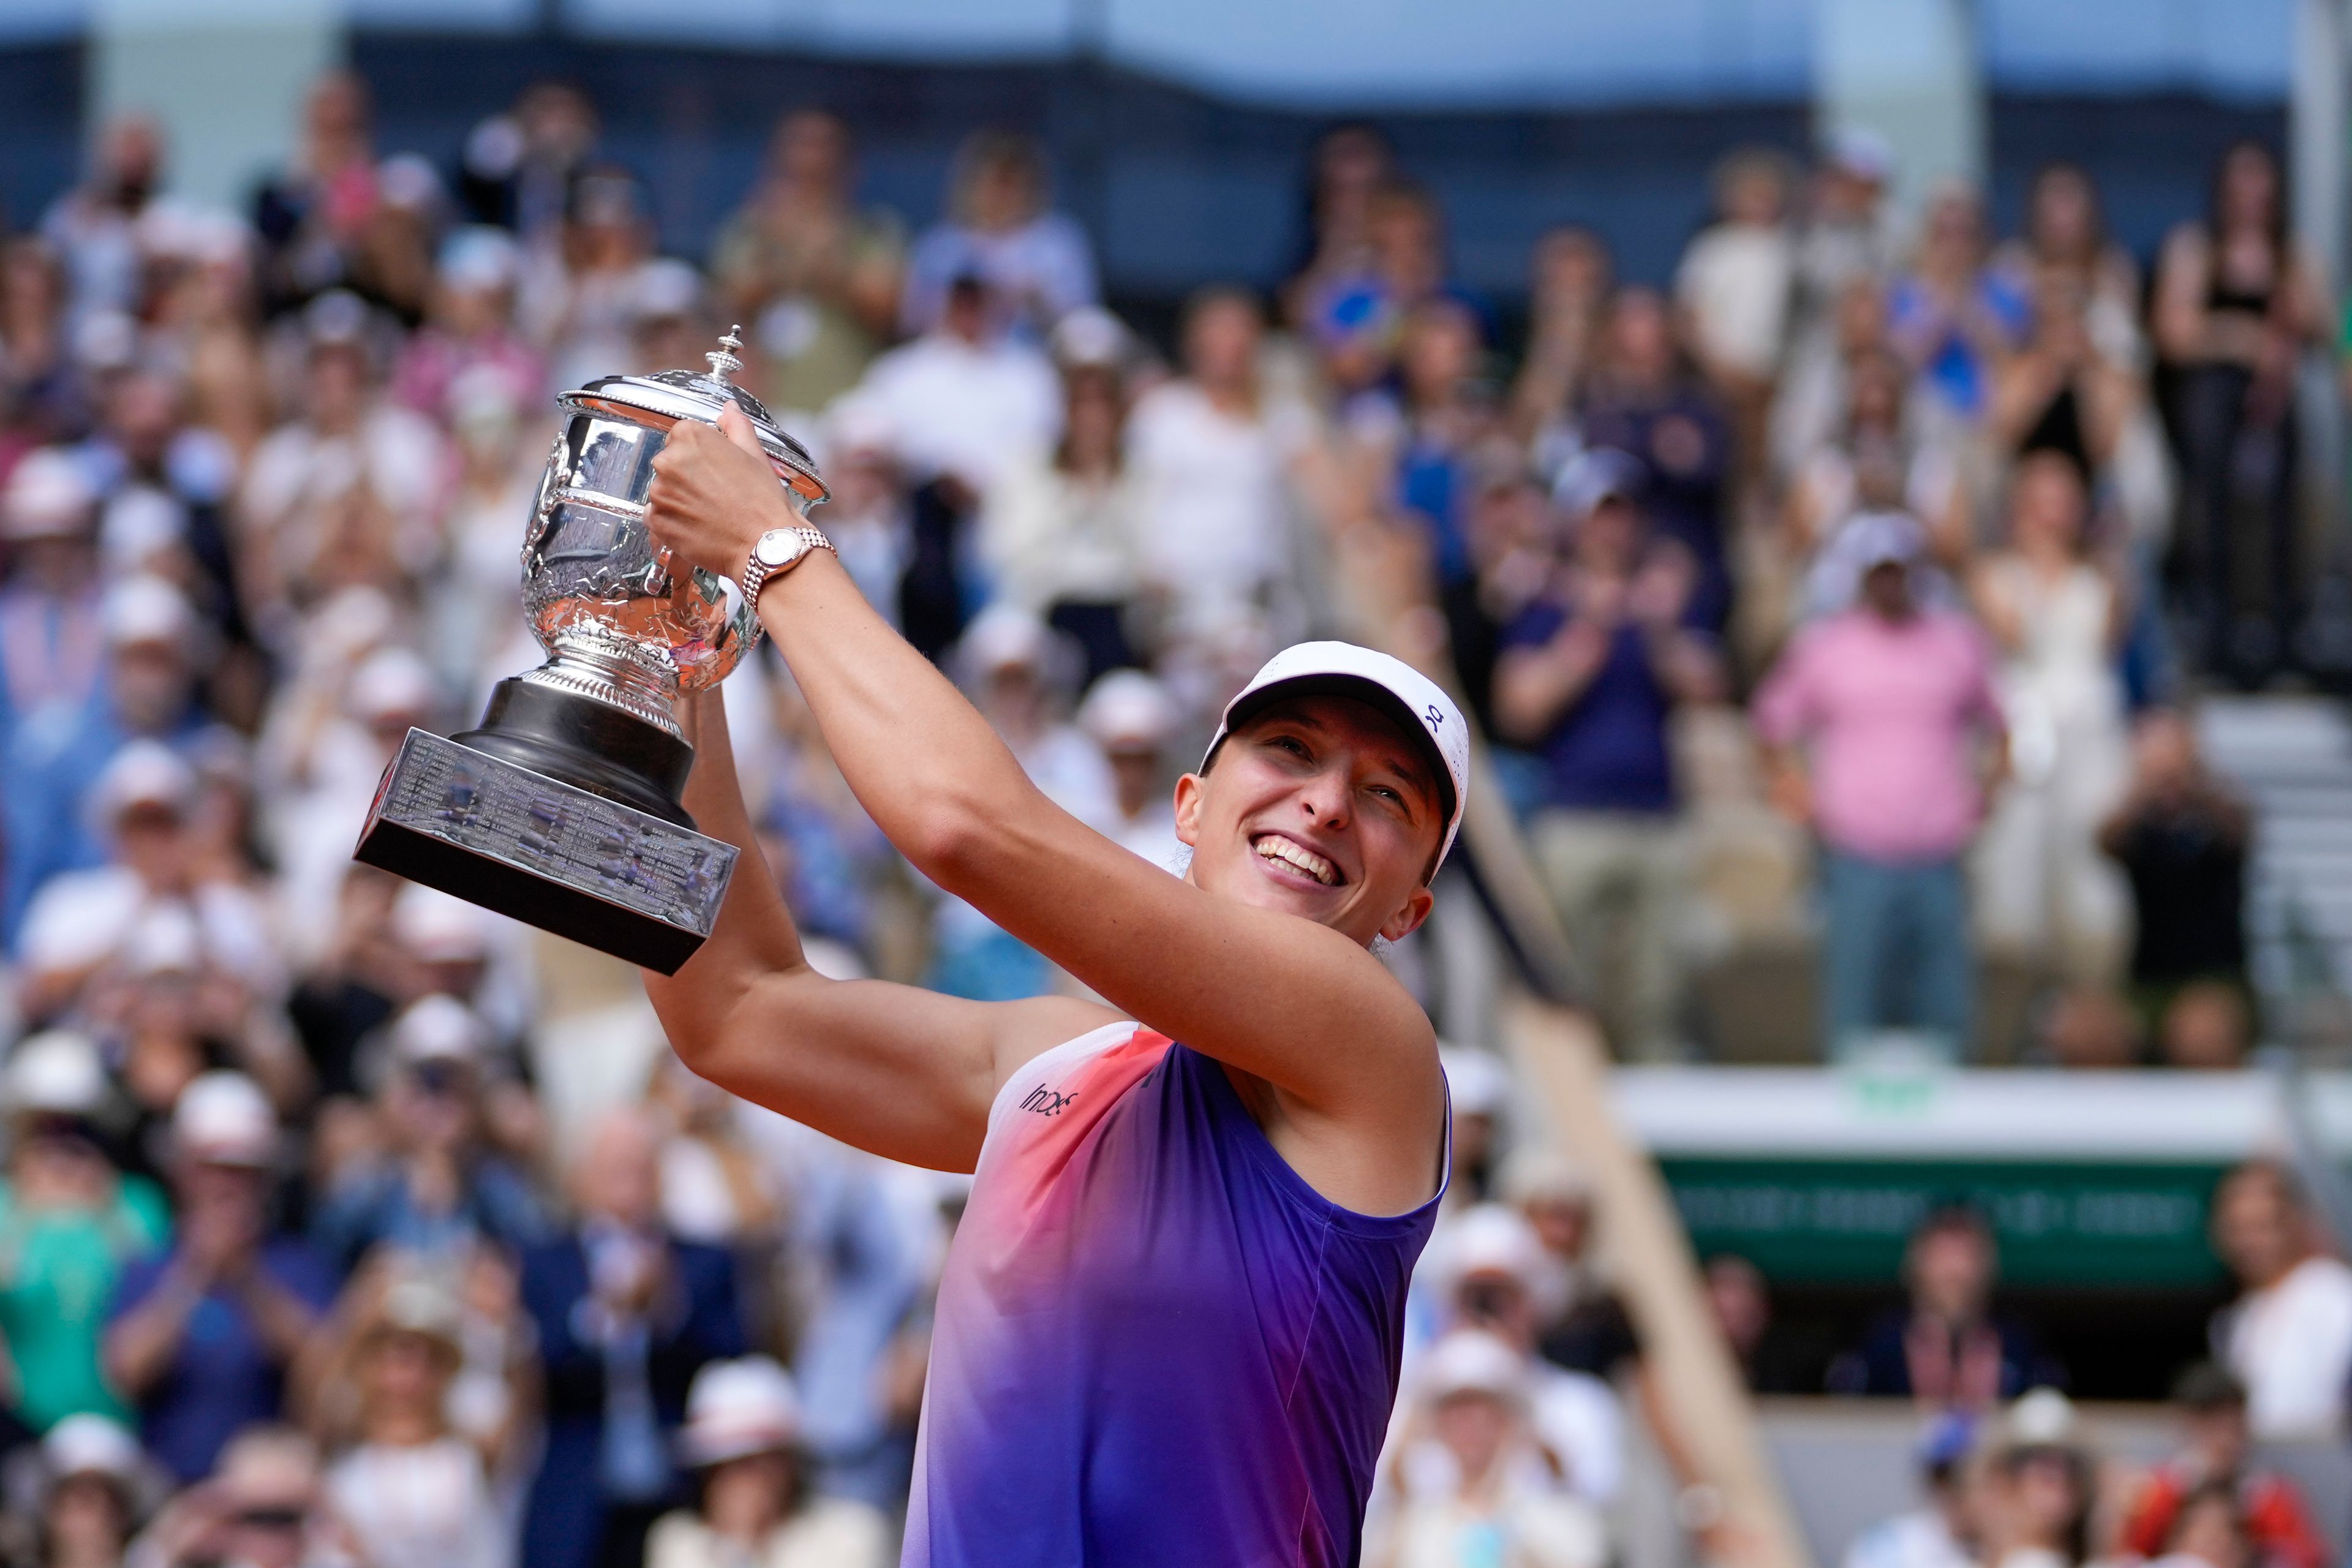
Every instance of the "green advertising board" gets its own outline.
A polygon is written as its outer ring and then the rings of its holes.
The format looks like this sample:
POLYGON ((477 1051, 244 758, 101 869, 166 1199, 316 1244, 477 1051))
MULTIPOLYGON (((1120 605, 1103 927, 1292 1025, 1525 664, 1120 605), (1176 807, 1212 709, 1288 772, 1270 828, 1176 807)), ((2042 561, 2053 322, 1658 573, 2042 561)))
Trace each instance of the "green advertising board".
MULTIPOLYGON (((1895 1277, 1907 1235, 1936 1203, 1966 1200, 1989 1215, 2000 1241, 2003 1278, 2022 1286, 2201 1289, 2221 1278, 2207 1237, 2209 1200, 2220 1177, 2239 1160, 2287 1148, 2285 1089, 2268 1074, 2097 1073, 1925 1068, 1893 1069, 1625 1068, 1612 1074, 1612 1098, 1622 1124, 1656 1158, 1696 1249, 1745 1255, 1774 1279, 1789 1283, 1882 1283, 1895 1277)), ((2327 1132, 2330 1146, 2352 1149, 2352 1079, 2313 1076, 2294 1110, 2327 1132)))
POLYGON ((1896 1275, 1906 1237, 1931 1205, 1956 1200, 1968 1201, 1990 1217, 1999 1241, 2003 1279, 2020 1285, 2084 1285, 2196 1288, 2218 1279, 2221 1270, 2207 1242, 2207 1201, 2224 1167, 2206 1164, 2139 1163, 2061 1163, 1937 1160, 1771 1160, 1676 1157, 1660 1163, 1691 1239, 1701 1255, 1738 1252, 1777 1281, 1812 1283, 1882 1283, 1896 1275))

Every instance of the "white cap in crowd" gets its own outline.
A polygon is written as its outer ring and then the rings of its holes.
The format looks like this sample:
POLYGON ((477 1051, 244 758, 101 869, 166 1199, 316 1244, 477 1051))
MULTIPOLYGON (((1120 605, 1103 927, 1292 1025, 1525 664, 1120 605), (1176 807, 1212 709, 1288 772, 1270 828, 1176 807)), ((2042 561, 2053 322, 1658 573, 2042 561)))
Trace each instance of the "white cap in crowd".
POLYGON ((1468 791, 1469 738, 1467 723, 1451 696, 1434 681, 1392 656, 1337 640, 1295 644, 1272 657, 1228 703, 1202 763, 1205 772, 1226 734, 1278 700, 1288 696, 1330 694, 1356 697, 1390 710, 1408 731, 1423 739, 1436 770, 1445 823, 1438 860, 1442 862, 1458 833, 1468 791))
POLYGON ((1522 1206, 1539 1204, 1589 1205, 1594 1197, 1591 1175, 1571 1157, 1555 1149, 1528 1148, 1516 1151, 1504 1166, 1499 1182, 1502 1195, 1508 1203, 1522 1206))
POLYGON ((127 1484, 139 1475, 145 1460, 138 1439, 121 1424, 103 1415, 83 1411, 61 1418, 41 1439, 41 1455, 49 1475, 58 1479, 93 1474, 127 1484))
POLYGON ((467 225, 454 229, 443 242, 436 261, 436 272, 443 286, 461 292, 488 292, 513 286, 520 272, 520 249, 505 231, 487 225, 467 225))
POLYGON ((974 675, 985 675, 1010 668, 1042 668, 1046 659, 1051 634, 1045 623, 1025 609, 1002 603, 987 607, 967 626, 957 647, 961 660, 974 675))
POLYGON ((434 1061, 470 1064, 478 1059, 484 1047, 486 1031, 478 1016, 462 1003, 445 994, 432 994, 411 1004, 393 1022, 389 1039, 395 1060, 413 1067, 434 1061))
POLYGON ((1454 1114, 1501 1118, 1505 1113, 1512 1093, 1508 1070, 1493 1053, 1481 1047, 1442 1045, 1440 1055, 1454 1114))
POLYGON ((698 1468, 791 1447, 799 1437, 800 1417, 798 1396, 790 1374, 773 1359, 751 1354, 736 1360, 712 1362, 697 1373, 690 1386, 685 1423, 677 1440, 686 1464, 698 1468))
POLYGON ((104 504, 99 531, 100 552, 111 567, 133 572, 160 552, 184 542, 186 535, 186 510, 175 498, 154 487, 144 484, 126 486, 104 504))
POLYGON ((1538 1289, 1552 1263, 1531 1223, 1516 1209, 1492 1202, 1469 1208, 1448 1227, 1440 1261, 1448 1292, 1469 1279, 1503 1277, 1531 1291, 1538 1289))
POLYGON ((126 743, 100 773, 91 794, 99 822, 110 827, 129 811, 139 806, 163 807, 183 816, 193 803, 198 782, 195 773, 183 758, 159 741, 142 739, 126 743))
POLYGON ((179 900, 152 902, 139 912, 126 932, 119 953, 123 968, 132 977, 144 980, 168 976, 194 974, 204 967, 205 945, 203 928, 194 910, 179 900))
POLYGON ((346 706, 352 716, 365 722, 429 714, 438 704, 439 691, 430 668, 417 655, 404 647, 383 647, 367 656, 353 671, 346 693, 346 706))
POLYGON ((202 1163, 263 1167, 273 1163, 278 1132, 275 1114, 258 1086, 246 1074, 217 1068, 197 1075, 182 1091, 173 1110, 172 1129, 173 1146, 182 1158, 202 1163))
POLYGON ((446 892, 416 883, 407 883, 396 895, 390 913, 391 935, 413 957, 425 963, 452 963, 482 962, 490 956, 495 941, 492 913, 446 892))
POLYGON ((1434 1404, 1467 1394, 1484 1395, 1516 1407, 1523 1403, 1528 1373, 1526 1357, 1499 1337, 1481 1329, 1459 1329, 1440 1339, 1422 1358, 1416 1381, 1422 1398, 1434 1404))
POLYGON ((1167 744, 1178 725, 1177 709, 1165 686, 1154 677, 1137 669, 1115 669, 1101 676, 1088 691, 1075 715, 1078 727, 1107 752, 1158 750, 1167 744))
POLYGON ((386 1286, 373 1329, 377 1331, 415 1334, 436 1342, 453 1360, 462 1353, 463 1308, 450 1289, 436 1280, 412 1273, 396 1276, 386 1286))
POLYGON ((103 607, 104 626, 110 642, 117 647, 157 644, 184 650, 195 626, 194 613, 180 588, 164 579, 146 573, 125 577, 109 589, 103 607))
POLYGON ((5 490, 0 492, 0 537, 18 542, 79 535, 87 530, 94 516, 98 495, 82 464, 60 447, 42 447, 26 454, 10 472, 5 490))
POLYGON ((63 1029, 52 1029, 31 1036, 19 1043, 10 1056, 4 1075, 0 1075, 0 1091, 9 1110, 78 1116, 94 1113, 104 1104, 109 1088, 97 1044, 87 1036, 63 1029))
POLYGON ((1123 367, 1131 353, 1132 338, 1125 325, 1110 311, 1097 305, 1082 306, 1066 312, 1052 330, 1049 345, 1054 360, 1066 369, 1089 368, 1117 371, 1123 367))

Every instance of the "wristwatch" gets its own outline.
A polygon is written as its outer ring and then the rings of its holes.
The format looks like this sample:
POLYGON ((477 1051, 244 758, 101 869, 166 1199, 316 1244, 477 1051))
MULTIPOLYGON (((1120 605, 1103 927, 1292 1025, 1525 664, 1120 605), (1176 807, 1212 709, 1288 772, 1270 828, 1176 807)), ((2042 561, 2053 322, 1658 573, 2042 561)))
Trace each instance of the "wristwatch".
POLYGON ((762 587, 772 578, 789 571, 814 549, 835 550, 832 541, 817 528, 804 525, 772 529, 761 535, 751 551, 740 580, 744 601, 755 609, 762 587))

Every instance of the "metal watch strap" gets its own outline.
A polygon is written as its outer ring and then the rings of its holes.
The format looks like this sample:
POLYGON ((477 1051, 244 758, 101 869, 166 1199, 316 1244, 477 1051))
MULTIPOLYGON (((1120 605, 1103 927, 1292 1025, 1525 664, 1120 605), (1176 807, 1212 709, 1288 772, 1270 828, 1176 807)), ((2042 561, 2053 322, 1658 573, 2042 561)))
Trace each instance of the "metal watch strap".
MULTIPOLYGON (((806 551, 780 568, 771 567, 761 560, 756 543, 749 554, 740 584, 745 603, 756 612, 759 595, 772 575, 806 559, 806 551)), ((786 531, 797 535, 809 549, 836 550, 832 542, 823 531, 812 526, 801 525, 786 531)))

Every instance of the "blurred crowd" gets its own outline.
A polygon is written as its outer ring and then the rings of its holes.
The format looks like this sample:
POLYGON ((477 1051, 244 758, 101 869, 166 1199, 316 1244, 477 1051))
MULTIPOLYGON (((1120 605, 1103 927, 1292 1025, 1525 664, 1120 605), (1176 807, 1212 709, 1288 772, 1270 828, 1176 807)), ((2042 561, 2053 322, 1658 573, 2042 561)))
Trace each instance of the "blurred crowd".
MULTIPOLYGON (((1087 231, 1056 209, 1042 148, 1009 131, 973 134, 930 227, 862 204, 850 128, 821 109, 782 117, 758 182, 699 258, 660 254, 643 178, 603 153, 593 103, 546 83, 474 128, 454 166, 376 144, 364 84, 336 74, 309 94, 294 157, 237 213, 179 200, 153 124, 105 126, 84 181, 0 247, 0 900, 10 1047, 0 1066, 0 1392, 7 1424, 0 1552, 31 1564, 861 1568, 891 1557, 921 1394, 930 1288, 962 1194, 956 1181, 871 1161, 698 1082, 671 1058, 625 970, 348 858, 382 769, 410 727, 464 728, 492 682, 540 660, 516 607, 519 550, 562 390, 603 374, 690 366, 740 324, 745 384, 817 453, 833 494, 817 517, 869 599, 960 681, 1048 795, 1145 858, 1175 864, 1170 792, 1229 695, 1276 647, 1315 632, 1384 645, 1456 681, 1621 1051, 1660 1060, 1741 1048, 1743 963, 1794 963, 1830 1058, 1885 1041, 2072 1067, 2233 1067, 2255 1028, 2242 931, 2248 810, 2200 762, 2190 692, 2294 670, 2311 611, 2296 408, 2335 346, 2334 310, 2288 231, 2276 159, 2241 145, 2143 277, 2078 168, 2043 171, 2015 237, 1993 235, 1979 192, 1951 186, 1898 226, 1884 145, 1843 135, 1807 168, 1770 151, 1731 155, 1670 289, 1621 281, 1595 233, 1557 227, 1530 257, 1524 334, 1450 271, 1444 210, 1370 128, 1335 129, 1305 169, 1303 248, 1279 289, 1205 289, 1157 344, 1105 307, 1087 231), (2022 974, 2025 1012, 1994 1023, 1987 975, 2022 974)), ((1932 1215, 1911 1247, 1907 1306, 1832 1368, 1832 1386, 1952 1413, 1922 1450, 1932 1506, 1869 1538, 1870 1563, 2040 1568, 2106 1555, 2317 1568, 2293 1490, 2245 1471, 2243 1432, 2332 1432, 2352 1352, 2352 1272, 2319 1254, 2291 1179, 2258 1166, 2224 1192, 2216 1240, 2244 1293, 2184 1395, 2185 1458, 2116 1490, 2026 1331, 1991 1317, 1992 1237, 1969 1212, 1932 1215)), ((1394 1568, 1600 1565, 1612 1554, 1631 1400, 1684 1469, 1596 1251, 1586 1178, 1558 1152, 1511 1142, 1475 897, 1450 880, 1429 929, 1391 956, 1454 1037, 1455 1187, 1427 1261, 1367 1560, 1394 1568)), ((1071 984, 1039 955, 912 874, 858 807, 784 669, 763 652, 725 689, 754 817, 819 968, 1007 999, 1071 984)), ((1758 1376, 1770 1304, 1751 1267, 1720 1258, 1708 1279, 1727 1333, 1758 1376)), ((1683 1522, 1704 1534, 1720 1502, 1689 1487, 1683 1522)))

